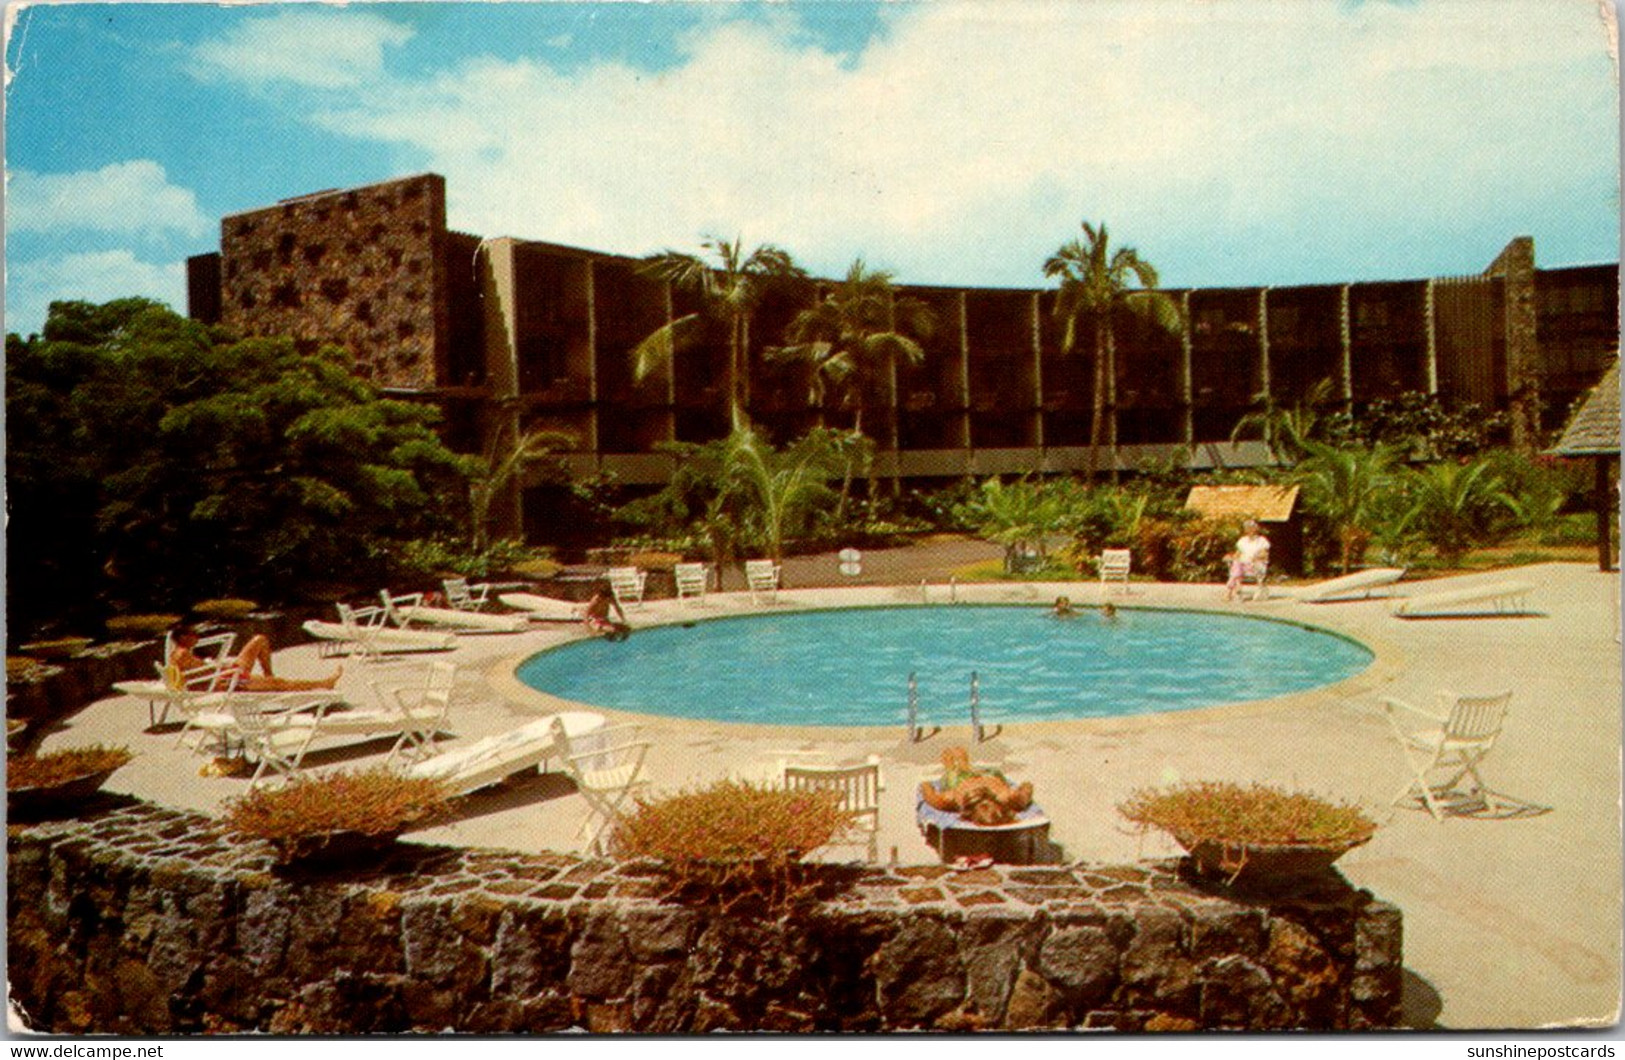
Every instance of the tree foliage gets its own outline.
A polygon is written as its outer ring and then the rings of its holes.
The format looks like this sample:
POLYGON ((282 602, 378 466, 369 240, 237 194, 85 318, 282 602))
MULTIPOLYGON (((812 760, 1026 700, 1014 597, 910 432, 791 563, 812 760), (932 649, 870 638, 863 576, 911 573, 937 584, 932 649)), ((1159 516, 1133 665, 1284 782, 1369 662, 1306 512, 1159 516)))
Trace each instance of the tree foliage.
POLYGON ((286 601, 306 582, 372 575, 387 569, 395 543, 438 528, 450 517, 439 497, 460 494, 465 467, 433 432, 437 409, 384 398, 352 373, 347 353, 330 347, 305 356, 287 339, 234 340, 145 299, 125 299, 98 306, 80 302, 55 303, 40 337, 7 339, 8 474, 12 520, 8 538, 11 618, 26 623, 52 618, 77 603, 114 600, 149 611, 227 594, 286 601))

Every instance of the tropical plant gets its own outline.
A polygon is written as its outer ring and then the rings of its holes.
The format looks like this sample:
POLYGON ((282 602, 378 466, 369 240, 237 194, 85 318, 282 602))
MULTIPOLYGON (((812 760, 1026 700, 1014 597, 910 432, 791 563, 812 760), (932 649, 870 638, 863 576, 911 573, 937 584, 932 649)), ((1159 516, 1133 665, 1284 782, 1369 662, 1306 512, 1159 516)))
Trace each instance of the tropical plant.
POLYGON ((1031 557, 1040 567, 1047 562, 1047 540, 1064 532, 1069 518, 1079 501, 1079 492, 1070 479, 1044 483, 1023 479, 1007 485, 996 477, 983 481, 981 488, 964 506, 961 518, 981 536, 1005 547, 1005 571, 1017 572, 1024 557, 1031 557))
POLYGON ((1064 322, 1061 350, 1068 355, 1074 351, 1079 328, 1087 329, 1091 336, 1094 360, 1094 379, 1087 475, 1093 481, 1098 465, 1098 453, 1103 423, 1107 429, 1116 481, 1116 358, 1114 316, 1120 309, 1144 318, 1165 330, 1178 333, 1183 327, 1179 306, 1170 296, 1154 289, 1158 284, 1157 270, 1130 246, 1111 251, 1105 224, 1096 227, 1084 220, 1081 237, 1064 244, 1044 263, 1045 276, 1060 280, 1054 315, 1064 322))
POLYGON ((1231 444, 1256 431, 1274 460, 1292 466, 1309 454, 1309 442, 1322 440, 1327 428, 1327 421, 1323 410, 1332 403, 1332 380, 1324 379, 1313 385, 1307 393, 1289 408, 1278 405, 1267 390, 1254 398, 1257 407, 1239 420, 1230 435, 1231 444))
POLYGON ((853 434, 863 433, 863 416, 870 396, 879 390, 887 396, 880 406, 888 415, 880 439, 884 449, 898 449, 898 422, 896 408, 896 374, 899 361, 918 365, 925 356, 919 341, 929 337, 935 326, 935 315, 922 300, 898 295, 891 272, 869 269, 860 258, 851 265, 844 279, 810 307, 797 312, 785 330, 786 346, 769 349, 768 356, 809 366, 810 400, 822 407, 830 387, 838 391, 842 405, 853 410, 853 434))
POLYGON ((1407 523, 1431 546, 1446 563, 1454 564, 1477 542, 1486 540, 1494 534, 1496 517, 1507 512, 1506 495, 1501 481, 1488 461, 1479 460, 1468 463, 1442 462, 1411 470, 1406 473, 1407 523))
POLYGON ((1291 478, 1302 490, 1305 509, 1324 524, 1338 543, 1339 569, 1345 574, 1358 558, 1376 520, 1384 496, 1394 485, 1395 453, 1385 446, 1341 448, 1305 439, 1306 456, 1292 472, 1291 478))
POLYGON ((671 249, 648 257, 641 266, 644 274, 700 295, 703 309, 675 319, 655 330, 632 350, 635 377, 640 381, 653 372, 671 365, 676 350, 697 340, 709 319, 726 330, 727 355, 723 384, 730 421, 739 426, 748 405, 746 390, 750 316, 772 286, 805 283, 806 275, 786 250, 767 243, 747 252, 738 238, 731 242, 709 235, 700 244, 712 259, 671 249))
POLYGON ((530 463, 554 451, 575 445, 575 435, 559 430, 531 430, 520 433, 512 426, 492 431, 481 456, 463 458, 467 475, 470 514, 469 537, 474 553, 484 553, 490 542, 491 510, 497 499, 520 478, 530 463))
POLYGON ((426 824, 442 814, 451 797, 443 782, 431 778, 411 777, 380 767, 361 771, 341 771, 318 777, 300 776, 280 788, 258 788, 228 802, 223 824, 228 831, 270 843, 286 860, 317 851, 336 835, 391 836, 406 828, 426 824))
POLYGON ((1446 459, 1464 459, 1476 456, 1491 445, 1492 440, 1506 431, 1509 421, 1507 413, 1490 411, 1472 403, 1448 409, 1439 396, 1411 390, 1391 398, 1375 399, 1357 412, 1341 412, 1327 418, 1322 424, 1325 440, 1342 447, 1387 445, 1408 461, 1428 462, 1446 459))

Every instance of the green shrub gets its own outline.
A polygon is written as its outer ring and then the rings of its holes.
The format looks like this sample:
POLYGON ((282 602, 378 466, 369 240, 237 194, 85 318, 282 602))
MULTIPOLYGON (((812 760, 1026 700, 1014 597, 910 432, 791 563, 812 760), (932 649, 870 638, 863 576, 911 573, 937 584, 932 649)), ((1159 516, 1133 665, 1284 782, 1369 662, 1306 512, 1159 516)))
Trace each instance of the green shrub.
POLYGON ((49 787, 118 768, 130 761, 132 754, 127 748, 111 748, 94 745, 87 747, 61 750, 38 755, 28 754, 7 757, 7 790, 49 787))
POLYGON ((1172 580, 1184 582, 1204 582, 1223 579, 1227 573, 1224 557, 1233 549, 1236 533, 1234 525, 1220 520, 1196 519, 1177 524, 1172 540, 1172 554, 1169 564, 1169 576, 1172 580))
POLYGON ((1263 846, 1304 845, 1330 848, 1364 842, 1375 832, 1376 824, 1358 807, 1262 784, 1243 785, 1229 782, 1191 782, 1162 789, 1140 789, 1117 807, 1126 819, 1143 827, 1155 827, 1181 839, 1181 843, 1209 840, 1232 846, 1251 845, 1263 846))
POLYGON ((181 615, 160 613, 123 615, 108 619, 105 624, 109 633, 121 637, 150 637, 163 634, 181 621, 181 615))
POLYGON ((77 656, 92 644, 91 638, 81 637, 61 637, 48 640, 33 642, 21 645, 18 650, 24 654, 40 658, 59 659, 77 656))
POLYGON ((450 797, 442 783, 433 779, 409 778, 381 767, 363 771, 331 773, 320 778, 300 776, 280 788, 257 788, 227 804, 224 825, 231 832, 270 843, 286 856, 308 849, 311 841, 340 833, 379 836, 393 835, 408 827, 429 823, 443 812, 450 797))
POLYGON ((552 577, 562 570, 564 565, 552 559, 531 559, 513 565, 511 569, 514 574, 528 579, 544 580, 552 577))
POLYGON ((803 892, 797 885, 796 867, 804 855, 827 844, 852 823, 852 815, 840 809, 838 793, 795 791, 728 779, 705 788, 684 791, 654 800, 639 800, 635 810, 620 820, 611 839, 612 850, 622 857, 655 859, 671 880, 673 894, 730 905, 749 897, 765 901, 769 908, 781 908, 803 892))
POLYGON ((259 605, 253 600, 231 598, 203 600, 192 607, 193 614, 203 617, 223 621, 240 620, 259 609, 259 605))

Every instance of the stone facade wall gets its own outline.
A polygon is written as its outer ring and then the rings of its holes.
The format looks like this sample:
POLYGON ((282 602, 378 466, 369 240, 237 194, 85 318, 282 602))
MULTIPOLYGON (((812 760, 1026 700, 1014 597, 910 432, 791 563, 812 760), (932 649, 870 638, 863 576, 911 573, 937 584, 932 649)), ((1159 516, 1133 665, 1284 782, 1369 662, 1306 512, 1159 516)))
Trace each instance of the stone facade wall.
POLYGON ((1243 899, 1183 877, 1179 864, 1003 868, 954 873, 939 865, 893 869, 829 866, 820 903, 778 920, 662 902, 659 876, 646 864, 402 844, 381 863, 315 877, 277 871, 260 845, 220 838, 205 817, 110 799, 87 819, 9 828, 8 900, 11 997, 37 1030, 123 1034, 501 1032, 883 1031, 1071 1028, 1157 1030, 1390 1027, 1398 1019, 1401 971, 1401 914, 1333 874, 1289 897, 1243 899))
POLYGON ((339 344, 352 351, 360 374, 380 386, 431 389, 446 380, 450 318, 446 271, 445 183, 441 176, 428 174, 370 186, 311 195, 225 218, 222 223, 219 314, 224 325, 246 335, 287 335, 311 344, 339 344))

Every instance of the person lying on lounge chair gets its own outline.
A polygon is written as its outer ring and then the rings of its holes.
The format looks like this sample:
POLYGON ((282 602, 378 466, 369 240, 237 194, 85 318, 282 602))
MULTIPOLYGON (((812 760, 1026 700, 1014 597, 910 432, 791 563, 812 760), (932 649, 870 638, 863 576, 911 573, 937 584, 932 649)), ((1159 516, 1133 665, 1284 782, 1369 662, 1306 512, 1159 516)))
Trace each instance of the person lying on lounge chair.
MULTIPOLYGON (((316 680, 301 680, 276 677, 272 671, 272 651, 268 640, 263 634, 255 634, 247 643, 236 659, 223 665, 214 677, 213 687, 218 690, 229 688, 235 676, 237 690, 260 692, 323 690, 334 688, 343 671, 341 666, 328 678, 316 680), (263 672, 253 672, 257 664, 263 672)), ((174 646, 168 664, 182 674, 210 664, 193 652, 199 638, 195 630, 188 628, 175 632, 172 636, 174 646)))
POLYGON ((622 606, 607 586, 600 586, 587 605, 583 614, 583 620, 589 631, 596 635, 602 635, 611 640, 622 640, 629 636, 631 629, 622 606), (611 607, 620 617, 619 623, 609 617, 611 607))
POLYGON ((981 770, 971 766, 967 749, 960 747, 948 747, 942 752, 943 776, 940 782, 923 781, 919 787, 920 798, 934 809, 957 813, 967 820, 980 825, 1007 825, 1032 803, 1033 789, 1031 782, 1025 782, 1018 787, 1012 786, 1002 774, 995 770, 981 770))

